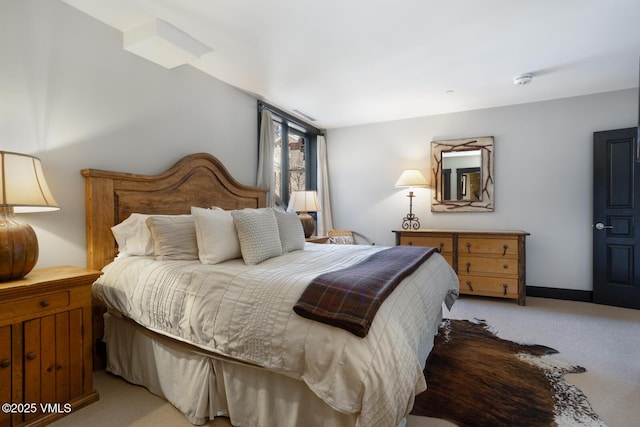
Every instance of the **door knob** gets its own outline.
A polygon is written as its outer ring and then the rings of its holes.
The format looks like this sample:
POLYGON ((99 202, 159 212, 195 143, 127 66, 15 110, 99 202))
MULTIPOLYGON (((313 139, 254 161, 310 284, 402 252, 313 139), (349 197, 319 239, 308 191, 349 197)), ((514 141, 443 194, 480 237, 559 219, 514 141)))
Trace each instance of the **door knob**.
POLYGON ((601 222, 599 222, 595 224, 595 228, 598 230, 608 229, 612 229, 615 228, 611 225, 606 225, 601 222))

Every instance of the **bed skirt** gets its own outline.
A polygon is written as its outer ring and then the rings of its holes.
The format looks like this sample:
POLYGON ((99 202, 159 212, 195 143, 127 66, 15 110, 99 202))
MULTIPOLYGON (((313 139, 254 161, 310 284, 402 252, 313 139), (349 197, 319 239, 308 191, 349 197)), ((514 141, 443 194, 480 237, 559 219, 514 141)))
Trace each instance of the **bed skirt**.
MULTIPOLYGON (((202 425, 217 416, 229 417, 233 426, 252 427, 272 426, 287 427, 299 426, 302 419, 305 426, 331 427, 336 426, 358 426, 358 415, 339 412, 329 406, 314 394, 302 381, 258 367, 222 359, 199 351, 192 346, 163 336, 150 331, 130 320, 107 313, 103 316, 105 321, 104 341, 107 347, 107 370, 131 383, 143 386, 153 393, 164 398, 184 414, 188 421, 195 425, 202 425)), ((399 426, 406 424, 404 419, 399 426)))

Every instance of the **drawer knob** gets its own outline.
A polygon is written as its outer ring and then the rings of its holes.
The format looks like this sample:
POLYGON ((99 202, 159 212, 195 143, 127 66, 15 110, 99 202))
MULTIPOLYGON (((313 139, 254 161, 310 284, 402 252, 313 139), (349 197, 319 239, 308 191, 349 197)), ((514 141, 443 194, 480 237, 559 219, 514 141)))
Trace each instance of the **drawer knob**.
POLYGON ((439 248, 438 252, 441 253, 445 245, 445 243, 444 242, 440 242, 439 248))
POLYGON ((47 300, 42 300, 40 303, 41 306, 44 307, 48 307, 50 304, 51 303, 47 300))
POLYGON ((504 269, 508 269, 509 265, 508 264, 504 264, 503 267, 504 269))
POLYGON ((26 359, 30 361, 35 360, 36 358, 36 353, 34 352, 30 352, 26 354, 26 359))
POLYGON ((473 292, 474 290, 473 288, 470 280, 467 280, 466 283, 467 287, 468 285, 469 290, 473 292))
POLYGON ((469 273, 470 273, 470 270, 471 264, 472 263, 468 262, 466 264, 466 272, 469 273))
POLYGON ((412 246, 413 244, 412 240, 411 242, 410 240, 408 243, 409 246, 412 246))
POLYGON ((0 362, 0 368, 6 368, 10 366, 11 364, 10 360, 9 359, 5 359, 1 361, 0 362))
POLYGON ((467 242, 466 245, 468 252, 469 253, 471 253, 471 249, 470 251, 472 245, 471 244, 470 242, 467 242))
POLYGON ((504 295, 507 295, 508 284, 504 283, 506 284, 503 284, 504 291, 504 295))
POLYGON ((506 243, 504 246, 503 244, 503 256, 505 256, 509 247, 506 243))

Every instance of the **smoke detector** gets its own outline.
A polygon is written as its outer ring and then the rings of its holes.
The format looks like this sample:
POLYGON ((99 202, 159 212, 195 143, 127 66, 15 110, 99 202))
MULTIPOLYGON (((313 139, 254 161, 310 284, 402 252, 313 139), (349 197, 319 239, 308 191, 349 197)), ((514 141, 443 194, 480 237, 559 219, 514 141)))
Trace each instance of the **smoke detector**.
POLYGON ((533 76, 534 75, 526 73, 528 74, 517 75, 519 76, 514 77, 513 81, 514 85, 526 85, 530 83, 532 80, 533 76))

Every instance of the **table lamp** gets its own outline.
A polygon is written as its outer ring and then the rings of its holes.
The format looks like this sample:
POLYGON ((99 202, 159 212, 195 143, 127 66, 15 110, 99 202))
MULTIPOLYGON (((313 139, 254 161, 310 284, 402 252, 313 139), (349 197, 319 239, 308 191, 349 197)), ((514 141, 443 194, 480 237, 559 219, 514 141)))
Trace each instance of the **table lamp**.
MULTIPOLYGON (((415 187, 429 187, 429 183, 422 173, 419 170, 412 169, 403 171, 395 186, 396 188, 415 187)), ((403 219, 402 228, 406 230, 409 229, 419 229, 420 227, 419 218, 412 213, 412 200, 415 196, 412 190, 410 190, 407 196, 410 200, 409 205, 409 213, 403 219)))
POLYGON ((36 264, 38 257, 38 242, 35 232, 29 225, 16 220, 14 213, 40 212, 60 209, 48 187, 43 173, 40 159, 29 155, 11 152, 0 151, 0 282, 4 282, 19 279, 27 275, 36 264))
POLYGON ((307 212, 316 212, 320 210, 316 191, 293 191, 291 194, 291 199, 289 205, 289 210, 297 211, 301 222, 302 222, 305 238, 309 238, 315 231, 315 226, 314 219, 307 212))

